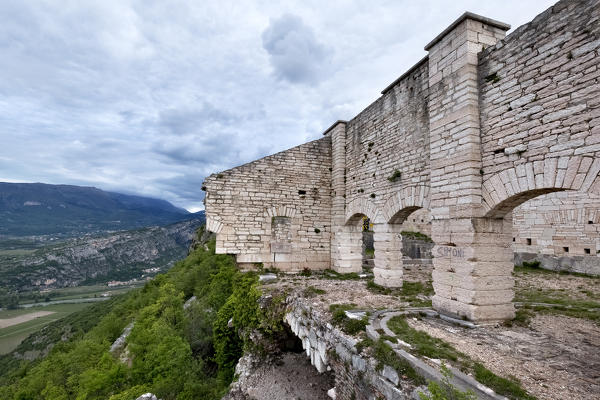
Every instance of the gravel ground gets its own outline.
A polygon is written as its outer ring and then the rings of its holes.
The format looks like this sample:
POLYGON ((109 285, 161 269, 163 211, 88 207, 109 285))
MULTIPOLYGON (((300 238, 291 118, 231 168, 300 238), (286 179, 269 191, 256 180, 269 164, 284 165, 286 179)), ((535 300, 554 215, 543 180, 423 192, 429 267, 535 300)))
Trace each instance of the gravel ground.
POLYGON ((330 304, 341 303, 355 303, 357 309, 384 309, 382 308, 394 309, 408 305, 394 296, 375 294, 367 289, 365 280, 335 280, 321 279, 317 277, 297 277, 291 279, 289 278, 268 286, 284 288, 302 293, 307 288, 311 287, 325 291, 324 294, 313 295, 313 305, 327 311, 330 304))
MULTIPOLYGON (((512 327, 496 326, 471 329, 454 326, 439 319, 409 320, 410 325, 452 344, 460 351, 481 362, 496 374, 505 377, 516 377, 526 390, 540 399, 557 400, 600 399, 600 326, 588 320, 557 315, 536 314, 528 327, 512 327)), ((367 289, 365 280, 336 280, 322 279, 317 276, 307 277, 296 276, 281 279, 267 286, 307 293, 306 288, 313 287, 326 293, 312 293, 313 306, 325 310, 333 303, 355 303, 359 309, 400 309, 408 304, 393 296, 374 294, 367 289)), ((600 280, 581 276, 552 274, 527 271, 516 273, 516 291, 534 288, 560 290, 569 298, 579 300, 600 300, 600 280)), ((409 281, 430 279, 430 268, 418 268, 407 272, 405 278, 409 281)), ((283 382, 286 377, 280 376, 275 380, 283 382)))
MULTIPOLYGON (((284 353, 279 364, 260 365, 257 369, 253 370, 251 376, 245 380, 243 386, 244 398, 250 400, 328 400, 327 391, 335 386, 334 377, 331 373, 319 374, 311 364, 305 353, 284 353)), ((240 397, 232 396, 225 399, 239 399, 240 397)))
POLYGON ((498 375, 505 377, 513 376, 520 380, 526 390, 540 399, 562 400, 567 399, 600 399, 600 328, 590 321, 562 316, 536 315, 528 328, 516 327, 485 327, 474 329, 462 328, 451 325, 439 319, 409 320, 411 326, 452 344, 458 350, 481 362, 489 369, 498 375))

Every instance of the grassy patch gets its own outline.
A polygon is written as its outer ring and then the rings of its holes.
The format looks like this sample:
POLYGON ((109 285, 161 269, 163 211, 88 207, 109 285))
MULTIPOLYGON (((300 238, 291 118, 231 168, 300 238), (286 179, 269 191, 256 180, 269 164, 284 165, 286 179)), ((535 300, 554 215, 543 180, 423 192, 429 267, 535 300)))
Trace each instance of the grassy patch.
POLYGON ((515 265, 513 274, 516 275, 521 274, 525 275, 532 274, 548 275, 561 276, 574 276, 592 279, 600 280, 600 276, 586 274, 582 273, 566 271, 556 271, 539 268, 539 264, 535 261, 531 262, 524 262, 523 265, 515 265))
POLYGON ((352 273, 346 273, 342 274, 330 269, 323 271, 323 277, 327 279, 340 280, 358 280, 360 279, 359 274, 354 272, 352 273))
POLYGON ((305 289, 304 289, 303 293, 304 297, 313 297, 319 295, 325 294, 327 292, 326 291, 322 289, 316 288, 314 286, 310 286, 305 289))
POLYGON ((366 316, 361 319, 354 319, 350 318, 346 315, 345 311, 354 309, 356 306, 356 304, 332 304, 329 308, 332 313, 332 320, 333 324, 339 327, 346 333, 351 335, 355 335, 365 330, 368 323, 368 317, 366 316))
POLYGON ((500 377, 496 375, 485 367, 480 363, 474 363, 473 368, 473 372, 476 380, 485 385, 493 389, 497 393, 513 399, 534 400, 537 398, 536 397, 529 395, 520 385, 516 378, 508 379, 500 377))
POLYGON ((425 379, 418 374, 413 368, 409 362, 398 356, 390 346, 381 339, 373 344, 373 356, 378 362, 377 369, 382 370, 385 364, 393 368, 404 378, 409 379, 417 385, 425 384, 425 379))
POLYGON ((64 304, 52 305, 44 307, 34 307, 27 309, 7 310, 0 312, 0 318, 4 319, 11 318, 40 311, 52 311, 55 313, 48 315, 39 317, 25 322, 0 329, 0 354, 6 354, 14 349, 26 338, 31 334, 40 330, 52 322, 56 321, 72 313, 84 309, 93 303, 78 303, 76 304, 64 304))
POLYGON ((431 296, 433 293, 433 289, 431 281, 426 282, 428 283, 403 281, 403 285, 402 288, 389 288, 381 286, 375 283, 373 279, 370 279, 367 283, 367 289, 373 293, 396 296, 409 303, 409 306, 414 307, 431 307, 431 300, 417 297, 420 296, 431 296))
POLYGON ((534 310, 548 314, 559 315, 563 315, 590 320, 600 324, 600 301, 584 300, 570 298, 568 292, 561 290, 537 288, 521 288, 516 291, 515 301, 523 303, 543 303, 553 305, 549 307, 539 306, 533 304, 529 307, 534 310))
POLYGON ((449 344, 439 339, 430 336, 425 332, 417 330, 409 326, 406 320, 402 316, 397 316, 390 319, 387 326, 404 341, 412 345, 414 350, 418 355, 425 356, 430 358, 451 360, 456 362, 468 358, 465 354, 461 353, 456 350, 449 344))
POLYGON ((357 352, 360 354, 364 349, 369 348, 374 345, 374 341, 367 336, 365 334, 361 341, 359 341, 356 345, 357 352))
POLYGON ((428 387, 429 395, 421 392, 418 393, 420 400, 445 400, 449 399, 456 400, 477 400, 477 397, 473 391, 469 390, 464 392, 455 387, 450 381, 452 374, 448 367, 443 362, 440 369, 443 376, 442 381, 439 383, 434 381, 430 381, 428 387))

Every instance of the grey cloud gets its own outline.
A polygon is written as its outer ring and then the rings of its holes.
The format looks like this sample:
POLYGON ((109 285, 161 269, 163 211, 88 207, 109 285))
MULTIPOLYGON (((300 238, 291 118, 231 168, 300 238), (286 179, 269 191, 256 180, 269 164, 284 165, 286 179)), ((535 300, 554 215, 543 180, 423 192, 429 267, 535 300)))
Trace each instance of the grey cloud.
POLYGON ((228 133, 217 133, 211 136, 199 137, 190 136, 176 139, 165 139, 157 141, 152 147, 152 151, 158 154, 166 157, 172 162, 183 164, 204 164, 208 165, 217 163, 219 164, 239 161, 236 148, 236 137, 228 133))
POLYGON ((176 135, 182 135, 198 133, 206 126, 212 124, 221 126, 230 124, 239 119, 236 116, 229 112, 217 108, 205 101, 201 106, 193 109, 187 108, 168 109, 160 113, 159 120, 159 126, 166 129, 169 132, 176 135))
POLYGON ((270 24, 262 34, 262 40, 263 48, 269 53, 271 64, 278 78, 294 83, 301 83, 314 84, 324 78, 327 73, 327 64, 330 50, 323 44, 318 41, 312 29, 304 23, 300 17, 290 14, 285 14, 278 18, 270 20, 270 24))
POLYGON ((224 7, 222 1, 191 2, 184 0, 140 2, 136 0, 105 0, 98 2, 44 2, 9 0, 0 2, 0 138, 0 180, 76 184, 163 198, 185 208, 201 207, 201 182, 208 175, 320 137, 323 130, 337 119, 349 119, 379 96, 379 91, 424 55, 423 46, 466 9, 514 24, 524 23, 555 1, 551 0, 532 2, 505 0, 507 6, 499 9, 494 2, 463 0, 441 5, 437 1, 326 2, 311 0, 281 3, 273 2, 239 1, 224 7))

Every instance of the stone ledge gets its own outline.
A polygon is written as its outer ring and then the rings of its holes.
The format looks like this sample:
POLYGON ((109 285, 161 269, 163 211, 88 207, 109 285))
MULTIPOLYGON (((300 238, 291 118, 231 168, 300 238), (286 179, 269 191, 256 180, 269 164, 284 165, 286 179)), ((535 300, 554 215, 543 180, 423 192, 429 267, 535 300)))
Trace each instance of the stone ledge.
POLYGON ((493 19, 489 18, 470 12, 465 12, 436 37, 426 45, 424 49, 427 51, 429 50, 445 36, 457 26, 465 20, 470 19, 487 24, 505 31, 509 30, 511 27, 510 25, 493 19))

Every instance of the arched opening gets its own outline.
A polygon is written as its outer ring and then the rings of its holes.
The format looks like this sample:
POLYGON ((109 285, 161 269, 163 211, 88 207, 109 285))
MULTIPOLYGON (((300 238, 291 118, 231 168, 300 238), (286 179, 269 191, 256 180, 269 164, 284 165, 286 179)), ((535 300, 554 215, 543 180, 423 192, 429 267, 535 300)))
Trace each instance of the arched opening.
POLYGON ((364 220, 371 220, 365 213, 356 212, 350 215, 342 229, 336 234, 338 256, 337 263, 337 271, 342 273, 357 272, 361 272, 363 268, 364 253, 363 238, 363 230, 364 220))
MULTIPOLYGON (((495 173, 483 182, 481 207, 450 209, 451 215, 433 221, 434 257, 433 283, 435 291, 432 301, 435 309, 445 314, 487 323, 509 320, 515 318, 514 295, 515 279, 513 275, 514 266, 513 243, 518 243, 513 234, 512 211, 527 201, 555 192, 590 194, 600 192, 600 159, 587 155, 578 156, 548 157, 543 160, 526 162, 495 173)), ((571 246, 561 245, 561 250, 565 253, 571 252, 571 246)), ((534 242, 532 237, 524 237, 525 243, 531 246, 534 242)), ((584 247, 583 252, 587 248, 591 254, 592 248, 584 247)))
POLYGON ((375 251, 374 246, 374 239, 373 224, 368 217, 363 217, 362 224, 362 263, 363 269, 368 271, 372 271, 374 267, 374 255, 375 251))
POLYGON ((434 243, 431 237, 431 217, 430 210, 419 208, 408 214, 403 220, 398 220, 402 237, 402 257, 404 272, 404 279, 410 282, 421 282, 429 285, 431 280, 433 265, 433 251, 434 243))
POLYGON ((444 314, 486 323, 513 319, 515 315, 514 301, 521 302, 524 298, 517 292, 515 298, 515 281, 527 280, 513 273, 515 264, 532 263, 525 265, 542 266, 542 260, 553 269, 567 269, 571 271, 591 273, 590 264, 599 260, 593 253, 597 251, 599 233, 595 226, 599 202, 597 195, 589 192, 547 187, 512 193, 505 192, 503 196, 494 195, 495 200, 486 203, 487 210, 482 217, 468 217, 434 221, 434 266, 433 277, 435 292, 432 306, 444 314))
POLYGON ((585 193, 570 191, 564 191, 540 196, 525 202, 513 210, 512 243, 515 265, 537 265, 541 268, 548 270, 581 273, 592 275, 600 275, 600 195, 592 193, 585 193))

